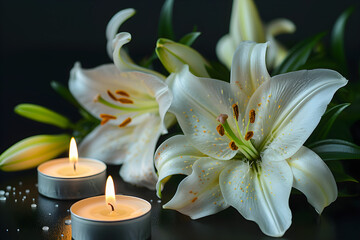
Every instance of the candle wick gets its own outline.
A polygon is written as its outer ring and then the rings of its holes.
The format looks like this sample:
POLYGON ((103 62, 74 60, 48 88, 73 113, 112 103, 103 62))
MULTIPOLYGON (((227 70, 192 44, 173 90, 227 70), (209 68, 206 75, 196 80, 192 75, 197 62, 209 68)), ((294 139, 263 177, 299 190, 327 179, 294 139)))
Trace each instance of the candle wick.
POLYGON ((113 212, 114 210, 114 206, 110 203, 107 204, 110 205, 112 210, 113 212))
POLYGON ((76 173, 76 163, 74 162, 73 168, 74 166, 74 170, 76 173))

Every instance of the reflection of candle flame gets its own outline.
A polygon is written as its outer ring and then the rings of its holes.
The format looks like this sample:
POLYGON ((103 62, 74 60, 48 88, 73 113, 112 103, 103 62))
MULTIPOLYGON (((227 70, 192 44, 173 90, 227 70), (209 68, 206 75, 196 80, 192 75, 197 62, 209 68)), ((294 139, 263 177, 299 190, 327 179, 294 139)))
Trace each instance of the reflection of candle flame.
POLYGON ((74 167, 74 171, 76 171, 76 165, 78 161, 78 152, 76 142, 74 138, 75 137, 72 137, 70 142, 69 159, 70 163, 72 163, 74 167))
POLYGON ((109 175, 107 179, 106 184, 105 196, 107 205, 109 205, 111 206, 111 210, 114 211, 115 199, 115 189, 113 180, 111 176, 109 175))

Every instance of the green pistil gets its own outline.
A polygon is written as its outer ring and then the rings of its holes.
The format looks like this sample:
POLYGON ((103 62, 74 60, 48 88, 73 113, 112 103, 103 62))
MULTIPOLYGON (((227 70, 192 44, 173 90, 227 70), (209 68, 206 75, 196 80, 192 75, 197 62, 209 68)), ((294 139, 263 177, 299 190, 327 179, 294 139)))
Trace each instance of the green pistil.
POLYGON ((221 125, 224 127, 225 133, 229 139, 233 140, 239 148, 238 150, 242 153, 243 153, 246 158, 250 160, 255 160, 259 158, 259 155, 257 151, 252 144, 250 140, 248 141, 245 140, 240 131, 238 124, 237 125, 238 132, 240 137, 240 139, 236 136, 230 127, 227 121, 227 120, 221 125))
POLYGON ((100 96, 99 96, 97 100, 100 103, 109 107, 124 111, 131 112, 140 112, 138 111, 147 112, 151 112, 158 109, 158 105, 152 104, 154 105, 149 105, 145 107, 138 107, 138 105, 131 104, 131 106, 135 106, 135 108, 125 107, 121 106, 111 103, 104 99, 100 96))

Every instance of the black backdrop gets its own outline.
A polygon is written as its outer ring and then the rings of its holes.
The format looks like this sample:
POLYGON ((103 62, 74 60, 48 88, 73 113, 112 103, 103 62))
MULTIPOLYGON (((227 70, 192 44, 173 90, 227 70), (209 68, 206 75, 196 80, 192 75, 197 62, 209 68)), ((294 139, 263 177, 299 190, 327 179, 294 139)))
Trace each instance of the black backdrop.
MULTIPOLYGON (((78 116, 76 111, 53 91, 50 86, 50 81, 55 80, 67 85, 70 70, 76 61, 80 61, 84 67, 90 68, 110 61, 106 53, 105 27, 110 18, 118 11, 125 8, 132 7, 137 10, 136 15, 125 23, 120 30, 130 32, 133 36, 133 40, 128 46, 131 56, 136 59, 151 53, 154 48, 157 37, 157 26, 159 14, 163 1, 148 1, 112 0, 108 1, 90 0, 1 0, 1 21, 0 108, 0 152, 21 139, 35 134, 58 133, 58 129, 30 121, 14 114, 13 109, 17 104, 26 102, 40 104, 65 114, 76 120, 78 116)), ((295 42, 324 30, 331 30, 336 19, 348 6, 356 5, 357 0, 330 1, 326 0, 297 0, 287 1, 277 0, 267 1, 256 1, 264 23, 281 16, 290 19, 298 26, 295 34, 280 37, 284 44, 291 45, 295 42)), ((192 30, 194 25, 203 33, 193 46, 209 59, 215 59, 215 46, 218 39, 228 31, 232 0, 217 1, 201 0, 176 0, 174 14, 175 31, 177 38, 192 30)), ((360 50, 359 43, 360 15, 358 7, 349 21, 346 33, 347 54, 352 72, 351 81, 359 80, 358 71, 360 50)))

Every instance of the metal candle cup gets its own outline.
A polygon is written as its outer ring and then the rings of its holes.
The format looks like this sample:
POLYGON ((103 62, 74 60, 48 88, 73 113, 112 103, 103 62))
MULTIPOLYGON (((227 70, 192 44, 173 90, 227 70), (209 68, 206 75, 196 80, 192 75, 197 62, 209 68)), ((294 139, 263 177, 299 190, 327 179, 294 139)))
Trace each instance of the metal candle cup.
POLYGON ((38 189, 39 193, 47 197, 57 199, 65 200, 86 198, 87 197, 99 195, 104 193, 104 186, 106 178, 106 165, 102 162, 94 159, 84 158, 80 158, 75 172, 71 166, 68 158, 63 158, 61 159, 57 159, 43 163, 38 168, 38 189))
POLYGON ((115 195, 113 182, 111 176, 109 176, 106 186, 106 195, 88 198, 79 201, 72 205, 70 209, 71 213, 72 238, 76 240, 118 239, 124 239, 133 240, 148 239, 151 234, 151 225, 150 218, 151 206, 149 202, 140 198, 122 195, 115 195), (111 188, 109 191, 109 185, 111 188))

